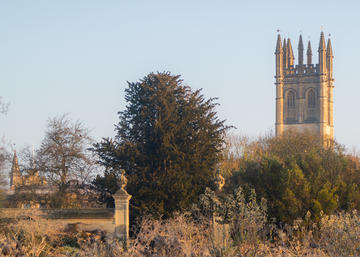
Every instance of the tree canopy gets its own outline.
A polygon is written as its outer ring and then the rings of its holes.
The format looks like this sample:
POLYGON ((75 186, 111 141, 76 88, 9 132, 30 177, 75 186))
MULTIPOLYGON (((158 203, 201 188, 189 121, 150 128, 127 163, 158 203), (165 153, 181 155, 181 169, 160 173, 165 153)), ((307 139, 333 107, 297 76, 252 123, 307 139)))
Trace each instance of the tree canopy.
POLYGON ((59 189, 64 190, 67 183, 70 179, 80 180, 80 182, 84 181, 89 174, 93 163, 89 157, 90 151, 87 150, 91 145, 91 139, 89 135, 88 129, 85 128, 82 123, 78 121, 74 122, 69 119, 66 114, 48 120, 47 131, 39 149, 36 154, 36 161, 37 169, 45 173, 50 181, 51 182, 59 186, 59 189))
POLYGON ((116 133, 115 138, 107 138, 94 145, 94 149, 99 155, 101 164, 107 168, 104 177, 98 176, 94 183, 100 189, 113 193, 118 188, 114 182, 119 169, 125 169, 128 177, 127 191, 133 196, 131 203, 134 212, 169 216, 175 211, 189 207, 212 181, 224 142, 224 134, 229 127, 224 125, 224 121, 219 119, 216 112, 216 98, 205 99, 200 90, 192 91, 190 87, 185 85, 178 75, 173 75, 167 71, 162 73, 150 73, 142 79, 136 82, 128 82, 128 87, 125 92, 126 109, 118 113, 120 121, 115 127, 116 133))
POLYGON ((228 189, 236 187, 240 184, 249 188, 254 188, 259 197, 268 199, 269 217, 275 217, 279 221, 288 223, 298 218, 303 218, 309 210, 314 220, 319 220, 321 212, 328 214, 343 210, 349 211, 355 208, 360 208, 360 191, 359 158, 346 154, 343 147, 334 141, 331 147, 324 146, 317 135, 309 133, 302 133, 290 130, 279 137, 266 137, 252 142, 242 149, 244 154, 237 160, 238 170, 233 172, 228 185, 228 189))

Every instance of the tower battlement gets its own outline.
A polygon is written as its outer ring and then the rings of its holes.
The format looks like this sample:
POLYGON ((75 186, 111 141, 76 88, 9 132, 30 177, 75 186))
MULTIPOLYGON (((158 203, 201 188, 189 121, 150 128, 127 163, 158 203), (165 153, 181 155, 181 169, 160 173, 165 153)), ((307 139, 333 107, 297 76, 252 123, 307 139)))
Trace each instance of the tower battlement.
POLYGON ((306 54, 306 65, 304 62, 304 48, 301 34, 298 43, 298 59, 296 64, 291 42, 290 38, 284 39, 282 44, 281 36, 278 35, 275 53, 276 59, 276 73, 275 77, 276 93, 276 135, 281 135, 284 130, 294 128, 302 131, 307 130, 317 133, 324 139, 328 138, 333 140, 333 80, 333 55, 330 37, 326 46, 324 34, 325 33, 321 32, 318 50, 318 64, 312 63, 312 54, 311 41, 308 42, 306 54))

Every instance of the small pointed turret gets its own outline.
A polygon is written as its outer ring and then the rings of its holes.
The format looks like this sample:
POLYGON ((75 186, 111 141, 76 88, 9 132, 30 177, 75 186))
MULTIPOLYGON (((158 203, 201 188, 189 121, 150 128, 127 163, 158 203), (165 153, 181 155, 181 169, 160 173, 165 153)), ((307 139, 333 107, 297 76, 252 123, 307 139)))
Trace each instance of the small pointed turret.
POLYGON ((294 65, 294 56, 291 43, 290 38, 289 38, 287 42, 288 58, 288 67, 289 67, 294 65))
POLYGON ((286 71, 288 67, 288 50, 287 50, 288 48, 286 42, 286 38, 284 38, 283 45, 283 62, 284 70, 286 71))
POLYGON ((327 44, 327 46, 326 55, 329 56, 333 56, 332 49, 331 41, 329 37, 327 44))
POLYGON ((21 175, 18 163, 17 155, 16 154, 16 150, 14 153, 12 165, 11 171, 10 182, 10 187, 13 188, 21 184, 22 183, 21 178, 22 180, 21 175))
POLYGON ((320 74, 322 74, 326 73, 326 52, 325 41, 324 34, 325 33, 321 32, 319 46, 318 52, 319 54, 319 70, 320 74))
POLYGON ((319 46, 319 52, 321 50, 325 50, 325 39, 324 34, 325 33, 321 32, 319 46))
POLYGON ((307 50, 307 64, 309 67, 312 63, 312 54, 311 43, 309 39, 307 50))
POLYGON ((274 53, 280 53, 280 51, 282 51, 281 37, 280 34, 278 34, 276 48, 276 52, 274 53))
POLYGON ((299 65, 303 65, 303 58, 304 60, 303 55, 304 48, 303 45, 302 36, 300 33, 298 48, 298 63, 299 65))
POLYGON ((333 56, 331 42, 330 38, 329 38, 327 43, 326 58, 326 65, 328 72, 329 77, 332 78, 333 68, 333 56))
POLYGON ((281 43, 281 37, 279 33, 278 35, 276 47, 275 53, 276 57, 276 75, 277 77, 281 77, 283 74, 283 51, 281 43))

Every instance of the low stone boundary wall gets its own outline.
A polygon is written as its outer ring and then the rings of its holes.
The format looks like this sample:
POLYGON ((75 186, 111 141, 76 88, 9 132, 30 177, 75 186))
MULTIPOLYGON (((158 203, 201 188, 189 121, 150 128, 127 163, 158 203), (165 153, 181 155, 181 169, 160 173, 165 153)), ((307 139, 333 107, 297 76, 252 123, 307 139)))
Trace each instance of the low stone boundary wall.
POLYGON ((64 226, 76 226, 77 229, 82 230, 90 231, 95 230, 100 230, 105 231, 109 233, 115 233, 114 209, 48 209, 26 209, 4 208, 0 208, 0 219, 14 219, 29 218, 33 216, 37 216, 46 219, 50 219, 55 220, 64 226))

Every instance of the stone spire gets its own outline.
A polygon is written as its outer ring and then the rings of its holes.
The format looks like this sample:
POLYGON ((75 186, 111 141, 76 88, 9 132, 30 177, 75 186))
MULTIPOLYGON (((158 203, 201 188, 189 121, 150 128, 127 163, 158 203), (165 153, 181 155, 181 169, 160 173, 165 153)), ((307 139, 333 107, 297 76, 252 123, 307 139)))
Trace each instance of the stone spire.
POLYGON ((13 190, 16 186, 18 186, 22 184, 22 179, 18 163, 17 155, 16 154, 16 150, 14 153, 12 165, 10 179, 10 186, 13 190))
POLYGON ((326 65, 329 75, 330 78, 332 78, 333 68, 333 54, 332 50, 331 41, 329 37, 327 44, 326 57, 326 65))
POLYGON ((288 49, 287 51, 288 47, 287 49, 286 39, 284 37, 283 46, 283 62, 284 70, 286 71, 288 67, 288 49))
POLYGON ((279 33, 278 35, 276 47, 275 53, 276 57, 276 76, 281 77, 283 74, 283 50, 281 42, 281 37, 279 33))
POLYGON ((325 33, 321 32, 319 46, 318 52, 319 54, 319 70, 320 74, 322 74, 326 72, 326 52, 325 41, 324 34, 325 33))
POLYGON ((320 36, 319 47, 319 51, 321 50, 325 50, 325 39, 323 31, 322 31, 320 36))
POLYGON ((309 67, 312 63, 312 56, 311 43, 309 39, 307 50, 307 64, 309 67))
POLYGON ((288 67, 293 66, 294 64, 294 56, 291 43, 290 38, 288 38, 287 42, 288 58, 288 67))
POLYGON ((302 36, 300 33, 298 48, 298 63, 299 65, 303 65, 303 53, 304 49, 303 45, 302 36))
POLYGON ((327 44, 327 46, 326 55, 329 56, 333 56, 332 49, 331 41, 329 37, 327 44))
POLYGON ((276 48, 275 54, 276 52, 276 54, 282 52, 282 49, 281 38, 280 34, 278 34, 276 48))

